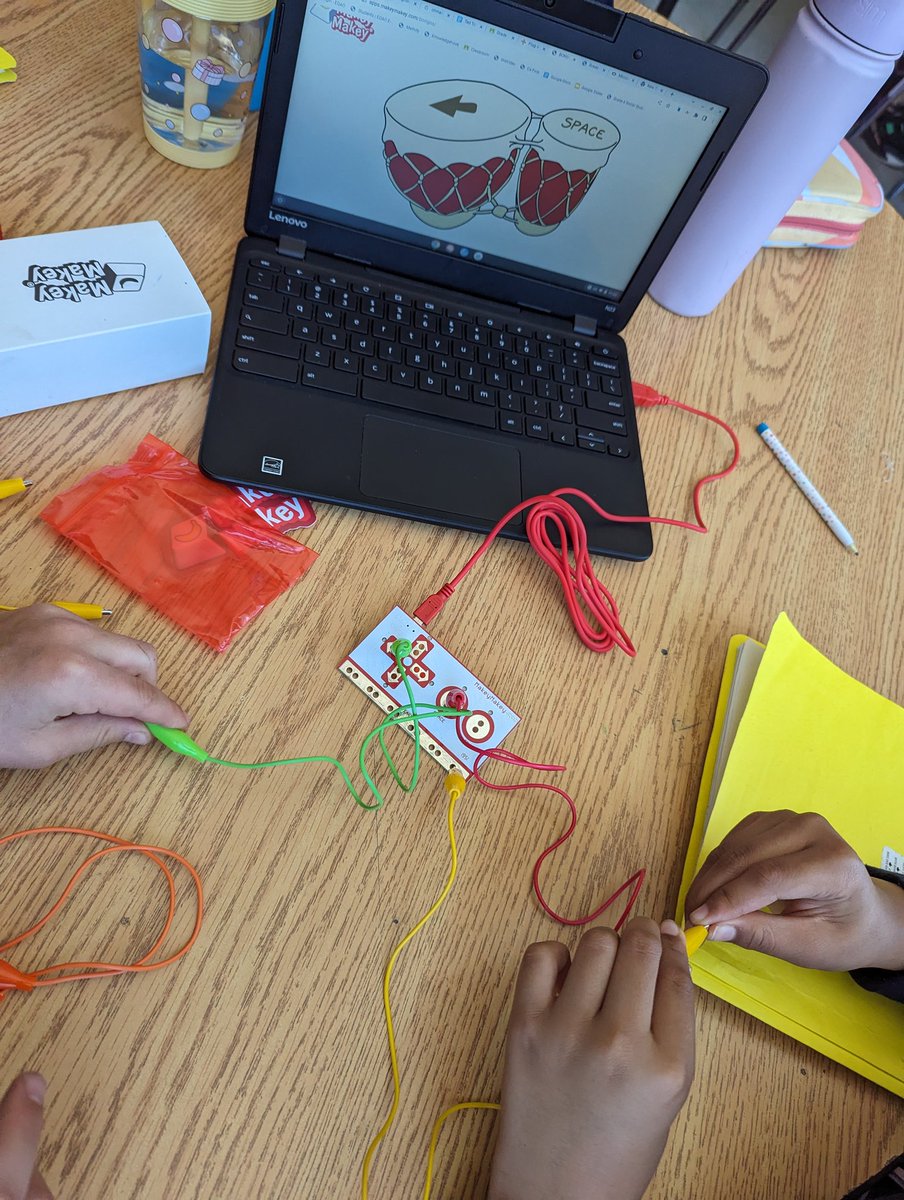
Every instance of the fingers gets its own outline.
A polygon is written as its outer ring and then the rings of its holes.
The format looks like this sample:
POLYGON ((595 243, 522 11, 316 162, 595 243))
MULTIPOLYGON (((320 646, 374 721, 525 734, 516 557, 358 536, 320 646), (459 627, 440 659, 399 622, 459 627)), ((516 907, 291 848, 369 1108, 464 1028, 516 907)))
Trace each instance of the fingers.
POLYGON ((808 919, 805 914, 790 916, 778 916, 759 912, 712 925, 708 940, 726 942, 801 965, 828 969, 844 969, 830 959, 839 939, 836 930, 819 919, 808 919))
POLYGON ((652 1024, 653 1037, 662 1046, 672 1051, 674 1059, 685 1062, 690 1076, 693 1072, 694 1024, 693 985, 691 981, 685 938, 677 925, 672 921, 664 921, 661 926, 661 940, 662 950, 655 990, 652 1024))
POLYGON ((86 630, 82 644, 84 651, 100 661, 114 668, 143 679, 150 685, 155 685, 157 681, 157 661, 155 649, 148 643, 107 631, 90 627, 86 630))
POLYGON ((855 854, 823 818, 815 814, 800 814, 784 812, 753 814, 740 823, 709 856, 689 889, 685 904, 689 919, 698 924, 730 919, 780 900, 822 896, 833 891, 838 861, 856 858, 855 854), (806 884, 793 873, 798 870, 806 873, 806 884))
POLYGON ((622 934, 599 1016, 614 1027, 629 1031, 650 1030, 662 948, 660 931, 656 923, 647 918, 633 918, 622 934))
POLYGON ((688 891, 685 905, 688 915, 706 901, 712 892, 748 866, 754 861, 791 852, 807 844, 795 822, 788 820, 797 815, 787 812, 751 814, 734 827, 723 840, 709 855, 698 872, 688 891))
POLYGON ((151 722, 170 727, 185 728, 189 719, 178 705, 144 678, 128 674, 108 664, 87 659, 77 658, 68 663, 66 684, 73 713, 78 715, 103 714, 110 716, 130 718, 140 722, 151 722))
POLYGON ((45 721, 70 714, 101 713, 182 728, 188 722, 183 710, 156 687, 157 672, 156 653, 150 644, 95 628, 91 623, 55 605, 35 605, 9 615, 15 620, 6 649, 19 652, 12 664, 31 689, 42 697, 40 712, 45 721))
POLYGON ((597 1014, 603 1002, 612 968, 619 946, 619 937, 612 929, 597 927, 584 934, 575 953, 556 1005, 557 1012, 567 1019, 589 1020, 597 1014))
POLYGON ((65 717, 57 720, 42 733, 39 744, 28 765, 35 767, 46 766, 62 758, 114 744, 125 743, 136 745, 148 745, 152 736, 142 721, 91 714, 65 717))
POLYGON ((25 1073, 17 1078, 0 1101, 0 1196, 14 1200, 29 1200, 31 1194, 29 1188, 32 1179, 43 1120, 43 1105, 46 1083, 39 1074, 25 1073))
POLYGON ((172 728, 186 728, 189 720, 183 709, 156 687, 156 655, 148 644, 94 628, 90 623, 56 606, 35 606, 8 614, 0 629, 0 765, 7 767, 42 767, 68 755, 116 742, 148 743, 146 722, 172 728))
POLYGON ((122 671, 143 678, 153 686, 157 680, 157 661, 155 649, 148 643, 99 628, 85 619, 55 605, 34 605, 28 611, 38 614, 52 632, 53 640, 61 645, 69 645, 81 652, 122 671))
POLYGON ((570 959, 567 948, 559 942, 545 942, 531 945, 524 954, 519 972, 513 997, 511 1019, 513 1023, 526 1018, 534 1017, 548 1010, 555 1000, 560 976, 568 967, 570 959))
MULTIPOLYGON (((781 902, 800 900, 815 901, 839 898, 841 892, 848 891, 852 876, 847 866, 842 870, 817 852, 807 850, 784 857, 758 862, 723 886, 716 888, 705 902, 690 914, 690 919, 697 924, 714 924, 728 922, 781 902)), ((854 869, 866 877, 866 868, 852 862, 854 869)))
POLYGON ((52 1193, 43 1177, 36 1168, 31 1179, 28 1192, 26 1194, 26 1200, 54 1200, 52 1193))

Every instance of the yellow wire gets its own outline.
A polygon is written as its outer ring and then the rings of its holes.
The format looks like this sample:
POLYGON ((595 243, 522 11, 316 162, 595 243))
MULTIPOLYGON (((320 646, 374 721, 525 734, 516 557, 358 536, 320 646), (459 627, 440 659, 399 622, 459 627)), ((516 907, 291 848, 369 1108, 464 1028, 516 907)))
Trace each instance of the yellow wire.
POLYGON ((501 1106, 494 1102, 484 1102, 468 1101, 455 1104, 440 1114, 433 1126, 428 1154, 423 1200, 430 1200, 435 1156, 441 1127, 448 1117, 465 1110, 487 1110, 498 1111, 501 1106))
MULTIPOLYGON (((388 960, 383 979, 383 1003, 393 1082, 393 1098, 389 1113, 368 1147, 362 1163, 361 1186, 361 1200, 368 1200, 370 1170, 375 1153, 396 1118, 400 1100, 400 1077, 390 994, 391 977, 398 958, 405 947, 427 923, 443 904, 451 891, 457 874, 458 858, 454 826, 455 805, 465 789, 465 779, 455 771, 446 776, 444 783, 449 796, 447 823, 450 851, 450 868, 446 882, 436 901, 394 948, 388 960)), ((498 1108, 499 1105, 467 1102, 456 1106, 443 1113, 435 1124, 429 1152, 424 1200, 429 1200, 434 1159, 439 1130, 446 1117, 463 1108, 498 1108)))
POLYGON ((436 901, 407 934, 396 945, 388 960, 383 979, 383 1003, 393 1082, 393 1098, 390 1110, 383 1124, 372 1140, 365 1154, 362 1166, 361 1187, 361 1200, 368 1200, 368 1188, 371 1163, 378 1147, 395 1120, 400 1100, 400 1079, 390 996, 390 985, 393 969, 400 954, 409 941, 419 932, 442 905, 452 889, 457 873, 457 848, 454 829, 454 812, 456 803, 464 789, 464 781, 461 776, 454 777, 462 782, 460 787, 454 788, 448 783, 452 776, 447 776, 446 784, 449 795, 447 822, 451 855, 450 870, 445 884, 436 901))

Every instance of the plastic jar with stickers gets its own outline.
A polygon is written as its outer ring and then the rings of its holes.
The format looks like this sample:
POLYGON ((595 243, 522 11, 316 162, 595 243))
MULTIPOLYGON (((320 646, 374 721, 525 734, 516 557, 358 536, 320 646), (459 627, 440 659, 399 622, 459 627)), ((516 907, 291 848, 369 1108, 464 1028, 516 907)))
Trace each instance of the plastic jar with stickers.
POLYGON ((144 131, 148 141, 161 154, 183 165, 205 168, 219 167, 234 160, 239 151, 270 14, 276 0, 181 0, 177 6, 162 0, 137 0, 139 53, 144 131))

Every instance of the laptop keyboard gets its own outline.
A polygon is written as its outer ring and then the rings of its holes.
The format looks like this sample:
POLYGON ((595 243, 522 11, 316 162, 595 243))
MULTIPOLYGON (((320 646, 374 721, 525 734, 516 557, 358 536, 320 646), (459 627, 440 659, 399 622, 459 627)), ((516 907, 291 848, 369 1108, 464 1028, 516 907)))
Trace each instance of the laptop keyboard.
POLYGON ((458 307, 367 280, 350 278, 309 266, 258 255, 248 265, 232 366, 241 372, 445 418, 506 433, 624 458, 632 455, 625 411, 626 364, 617 343, 585 338, 458 307))

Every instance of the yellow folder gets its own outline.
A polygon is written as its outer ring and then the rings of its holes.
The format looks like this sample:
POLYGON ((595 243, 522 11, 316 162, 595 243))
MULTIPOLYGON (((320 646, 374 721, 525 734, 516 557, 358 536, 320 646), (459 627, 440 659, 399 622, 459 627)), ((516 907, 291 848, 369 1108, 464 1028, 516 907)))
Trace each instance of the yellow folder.
POLYGON ((16 59, 7 51, 0 46, 0 83, 9 82, 13 82, 17 79, 17 75, 14 69, 16 65, 16 59))
MULTIPOLYGON (((904 849, 904 710, 846 674, 807 643, 784 613, 776 621, 763 654, 752 638, 731 638, 719 694, 713 730, 701 780, 696 817, 684 871, 677 915, 681 923, 686 891, 706 856, 742 818, 752 812, 785 809, 821 812, 868 865, 899 868, 904 849)), ((809 970, 728 944, 706 942, 691 962, 694 983, 904 1098, 904 1006, 863 990, 846 974, 809 970)))

